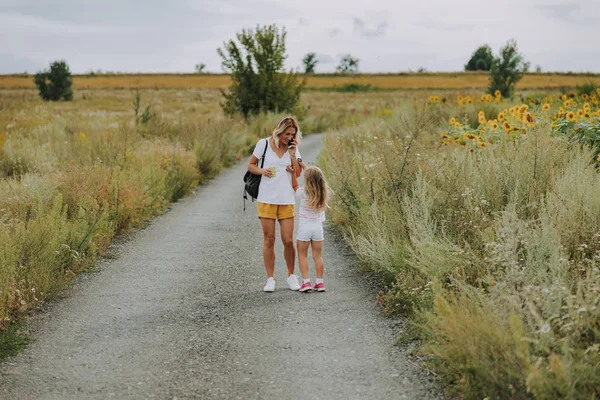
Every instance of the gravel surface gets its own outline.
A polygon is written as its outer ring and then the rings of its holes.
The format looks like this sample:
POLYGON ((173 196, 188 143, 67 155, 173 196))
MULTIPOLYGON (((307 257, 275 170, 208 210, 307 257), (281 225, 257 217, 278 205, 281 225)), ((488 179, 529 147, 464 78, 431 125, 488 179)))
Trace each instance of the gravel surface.
MULTIPOLYGON (((382 316, 375 302, 376 287, 366 274, 360 272, 350 249, 327 228, 324 250, 326 293, 302 293, 290 291, 286 284, 286 270, 280 241, 276 248, 276 292, 269 294, 261 292, 266 276, 262 262, 262 235, 256 213, 256 203, 247 203, 247 211, 242 210, 242 179, 247 162, 241 162, 175 205, 169 212, 153 220, 149 226, 112 247, 117 259, 101 262, 97 273, 81 275, 65 296, 50 303, 37 313, 30 325, 35 342, 18 355, 0 364, 0 399, 138 399, 142 398, 175 399, 205 398, 216 399, 298 399, 302 398, 343 399, 370 399, 393 398, 424 399, 442 398, 439 387, 409 360, 404 349, 394 346, 399 322, 382 316)), ((302 145, 302 155, 309 165, 313 163, 322 146, 321 135, 307 136, 302 145)))

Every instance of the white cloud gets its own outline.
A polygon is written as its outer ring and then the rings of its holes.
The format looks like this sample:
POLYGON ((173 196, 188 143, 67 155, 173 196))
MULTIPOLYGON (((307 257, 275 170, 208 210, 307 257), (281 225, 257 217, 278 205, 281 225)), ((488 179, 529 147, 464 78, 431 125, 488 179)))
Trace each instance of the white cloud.
POLYGON ((165 72, 192 72, 195 64, 205 62, 209 71, 221 71, 221 61, 215 50, 243 29, 273 23, 287 30, 288 67, 301 66, 301 59, 308 52, 319 53, 318 71, 333 71, 337 63, 333 55, 350 53, 361 60, 360 69, 365 72, 414 70, 422 66, 430 71, 460 71, 476 47, 488 43, 495 53, 511 38, 516 39, 520 50, 533 65, 539 64, 545 70, 600 71, 600 42, 594 39, 597 34, 595 24, 600 18, 600 3, 571 0, 506 0, 502 3, 476 0, 456 0, 450 4, 445 0, 414 1, 402 0, 380 0, 375 3, 312 0, 172 0, 168 3, 161 0, 61 0, 59 4, 45 0, 3 0, 0 6, 0 59, 0 73, 21 72, 57 59, 66 59, 75 73, 97 70, 165 72))

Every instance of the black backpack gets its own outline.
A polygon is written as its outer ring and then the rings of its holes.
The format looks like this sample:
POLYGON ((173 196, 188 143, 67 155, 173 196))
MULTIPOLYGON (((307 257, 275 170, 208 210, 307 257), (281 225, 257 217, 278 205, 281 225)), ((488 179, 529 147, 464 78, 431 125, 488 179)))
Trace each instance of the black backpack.
MULTIPOLYGON (((259 187, 262 175, 254 174, 247 170, 242 180, 246 183, 245 184, 243 196, 244 202, 244 212, 245 210, 245 200, 247 200, 247 194, 251 197, 253 202, 258 197, 259 187)), ((261 168, 263 168, 267 148, 269 144, 268 139, 265 139, 266 145, 261 160, 261 168)))

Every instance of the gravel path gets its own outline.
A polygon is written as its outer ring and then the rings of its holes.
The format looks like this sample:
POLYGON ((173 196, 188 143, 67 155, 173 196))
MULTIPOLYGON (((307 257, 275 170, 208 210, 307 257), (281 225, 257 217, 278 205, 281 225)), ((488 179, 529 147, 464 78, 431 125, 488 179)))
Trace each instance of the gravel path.
MULTIPOLYGON (((375 289, 364 274, 359 272, 351 251, 327 229, 324 249, 326 293, 300 293, 290 291, 285 283, 286 273, 281 244, 277 248, 276 274, 277 288, 271 295, 262 292, 265 276, 262 260, 262 237, 254 203, 247 203, 246 213, 242 209, 242 177, 247 165, 243 161, 175 205, 172 209, 113 250, 119 257, 100 264, 98 273, 82 275, 65 298, 54 300, 37 314, 32 324, 35 342, 17 356, 0 365, 0 399, 138 399, 142 398, 175 399, 205 398, 216 399, 298 399, 306 397, 328 399, 366 399, 389 398, 429 399, 440 398, 439 388, 408 360, 404 351, 394 345, 396 322, 382 316, 375 303, 375 289)), ((321 136, 305 137, 301 151, 308 164, 313 163, 322 146, 321 136)))

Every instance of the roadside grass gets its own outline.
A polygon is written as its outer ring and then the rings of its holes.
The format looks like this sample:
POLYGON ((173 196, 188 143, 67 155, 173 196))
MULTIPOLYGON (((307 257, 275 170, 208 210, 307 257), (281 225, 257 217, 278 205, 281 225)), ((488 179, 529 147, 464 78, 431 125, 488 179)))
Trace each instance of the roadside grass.
POLYGON ((5 359, 14 356, 19 353, 19 351, 25 347, 29 344, 33 342, 33 339, 19 330, 19 325, 15 324, 11 324, 4 330, 0 336, 0 362, 5 359))
MULTIPOLYGON (((400 341, 415 339, 422 345, 417 352, 427 360, 427 367, 436 371, 452 393, 462 398, 566 399, 597 398, 600 393, 600 178, 595 149, 572 140, 579 128, 576 121, 567 125, 542 119, 543 111, 528 105, 539 121, 515 132, 496 135, 493 130, 480 128, 472 140, 467 127, 451 141, 439 138, 448 131, 448 117, 476 114, 483 104, 441 104, 429 101, 408 102, 358 126, 353 126, 327 135, 325 149, 319 161, 335 193, 329 218, 343 231, 344 236, 363 264, 380 273, 388 283, 387 290, 377 296, 385 314, 409 316, 414 326, 400 341)), ((581 115, 581 124, 600 124, 600 118, 581 115)), ((493 106, 490 115, 499 111, 493 106)), ((510 100, 502 108, 512 106, 510 100)))

